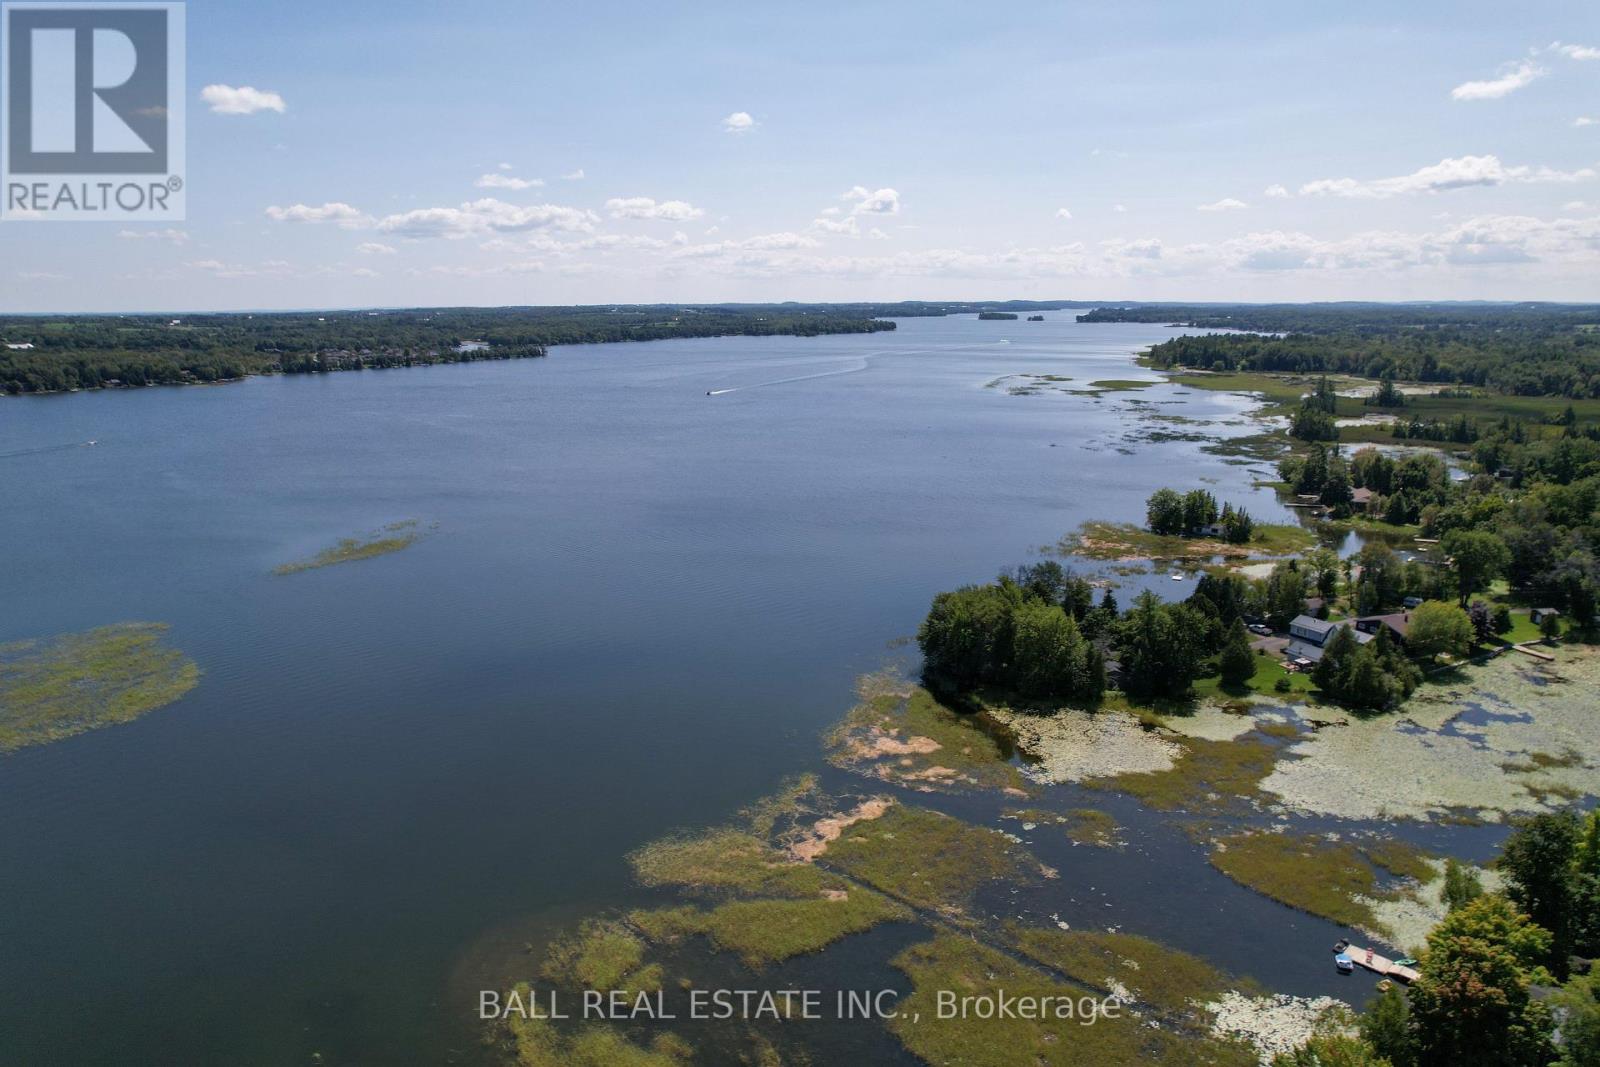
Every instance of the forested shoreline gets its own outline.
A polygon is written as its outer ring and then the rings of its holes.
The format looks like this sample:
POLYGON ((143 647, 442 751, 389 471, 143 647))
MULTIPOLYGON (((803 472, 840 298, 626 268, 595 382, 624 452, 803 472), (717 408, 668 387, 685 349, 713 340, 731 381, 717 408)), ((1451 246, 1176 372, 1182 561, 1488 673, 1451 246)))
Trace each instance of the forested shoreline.
POLYGON ((1149 357, 1152 366, 1233 372, 1331 373, 1486 388, 1511 395, 1600 398, 1600 306, 1540 304, 1454 305, 1321 304, 1317 305, 1148 305, 1097 309, 1077 317, 1080 322, 1163 322, 1203 329, 1226 329, 1250 332, 1181 336, 1153 347, 1149 357))
POLYGON ((188 315, 0 316, 0 391, 13 395, 116 387, 223 382, 255 375, 313 373, 545 356, 549 346, 719 336, 809 336, 894 330, 894 323, 878 316, 889 313, 906 317, 950 313, 955 305, 776 305, 560 307, 382 310, 311 313, 237 313, 188 315))

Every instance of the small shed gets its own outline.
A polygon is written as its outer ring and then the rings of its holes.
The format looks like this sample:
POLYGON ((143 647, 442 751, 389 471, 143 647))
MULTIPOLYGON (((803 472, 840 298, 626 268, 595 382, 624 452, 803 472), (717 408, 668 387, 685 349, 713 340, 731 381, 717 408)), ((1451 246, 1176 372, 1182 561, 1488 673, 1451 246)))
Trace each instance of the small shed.
POLYGON ((1535 607, 1530 612, 1530 620, 1536 625, 1542 624, 1545 618, 1554 618, 1559 619, 1562 613, 1557 609, 1550 607, 1535 607))

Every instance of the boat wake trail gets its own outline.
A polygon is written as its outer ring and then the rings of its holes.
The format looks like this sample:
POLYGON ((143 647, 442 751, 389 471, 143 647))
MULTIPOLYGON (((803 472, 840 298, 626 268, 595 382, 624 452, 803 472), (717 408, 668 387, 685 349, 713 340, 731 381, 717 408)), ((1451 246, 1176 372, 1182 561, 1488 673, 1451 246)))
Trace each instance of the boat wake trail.
POLYGON ((66 451, 94 446, 98 443, 96 439, 87 441, 25 449, 7 452, 0 452, 0 459, 18 458, 35 455, 66 451))
POLYGON ((710 390, 705 395, 713 397, 744 391, 858 373, 869 370, 873 359, 887 355, 920 355, 937 352, 968 350, 1008 344, 1010 341, 1000 341, 970 344, 945 345, 916 349, 881 350, 867 353, 853 360, 851 366, 809 374, 788 377, 741 386, 710 390))

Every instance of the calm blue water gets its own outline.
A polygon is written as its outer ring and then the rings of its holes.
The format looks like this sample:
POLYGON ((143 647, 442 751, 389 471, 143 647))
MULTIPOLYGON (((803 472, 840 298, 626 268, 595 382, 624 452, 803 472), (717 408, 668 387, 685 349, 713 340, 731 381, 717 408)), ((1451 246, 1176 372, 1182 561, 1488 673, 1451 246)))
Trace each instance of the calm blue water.
POLYGON ((1174 331, 1131 324, 1077 325, 1063 312, 1042 323, 912 319, 888 336, 700 340, 561 348, 542 360, 244 381, 238 384, 0 400, 0 642, 131 620, 161 620, 205 674, 190 696, 139 721, 0 759, 0 1064, 254 1064, 458 1062, 477 1037, 463 993, 504 951, 579 915, 632 900, 624 853, 674 827, 708 824, 819 761, 818 734, 849 707, 853 677, 896 655, 889 644, 912 633, 936 590, 989 577, 1089 518, 1138 519, 1154 486, 1204 484, 1267 520, 1283 514, 1246 471, 1183 441, 1139 444, 1141 410, 1237 422, 1247 400, 1162 386, 1136 393, 1013 395, 985 384, 1004 374, 1058 374, 1076 381, 1146 376, 1129 357, 1174 331), (272 567, 408 518, 428 535, 400 554, 281 578, 272 567))

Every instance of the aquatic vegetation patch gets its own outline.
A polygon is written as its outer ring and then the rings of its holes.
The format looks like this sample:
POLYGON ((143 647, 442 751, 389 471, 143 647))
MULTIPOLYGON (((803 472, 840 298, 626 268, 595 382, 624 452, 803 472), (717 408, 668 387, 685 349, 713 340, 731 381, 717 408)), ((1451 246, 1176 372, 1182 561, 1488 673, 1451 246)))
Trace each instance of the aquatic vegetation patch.
POLYGON ((633 993, 658 991, 661 986, 662 969, 659 964, 645 964, 644 959, 645 946, 641 939, 619 921, 592 919, 584 922, 575 935, 555 942, 548 951, 542 974, 548 981, 570 985, 578 985, 605 993, 621 990, 633 993))
POLYGON ((1600 767, 1600 731, 1594 729, 1594 693, 1600 690, 1600 655, 1592 649, 1571 646, 1554 649, 1556 663, 1531 665, 1515 652, 1464 667, 1446 682, 1426 685, 1407 703, 1405 718, 1333 716, 1331 725, 1303 737, 1290 750, 1298 759, 1281 761, 1261 787, 1295 810, 1361 820, 1389 818, 1452 820, 1469 811, 1488 821, 1564 806, 1572 795, 1597 793, 1596 767, 1600 767))
POLYGON ((688 907, 633 913, 629 918, 654 942, 671 942, 693 934, 707 935, 717 948, 738 954, 747 966, 755 968, 819 950, 848 935, 864 931, 882 922, 911 920, 912 911, 869 889, 839 880, 813 899, 736 900, 705 910, 688 907))
POLYGON ((1331 997, 1306 998, 1283 995, 1253 997, 1237 991, 1231 991, 1207 1007, 1213 1018, 1212 1033, 1219 1038, 1245 1040, 1257 1050, 1261 1067, 1270 1067, 1277 1056, 1291 1054, 1315 1035, 1329 1029, 1343 1026, 1350 1015, 1349 1004, 1331 997))
POLYGON ((1107 379, 1094 381, 1089 384, 1088 389, 1099 391, 1133 391, 1145 389, 1157 385, 1164 384, 1160 381, 1156 380, 1107 379))
POLYGON ((1377 839, 1355 842, 1267 831, 1247 831, 1217 840, 1209 857, 1212 866, 1236 882, 1279 902, 1348 926, 1378 931, 1380 925, 1369 901, 1396 896, 1400 889, 1380 889, 1378 868, 1398 876, 1432 880, 1438 873, 1421 851, 1400 841, 1377 839))
POLYGON ((1127 561, 1150 560, 1199 563, 1219 559, 1231 561, 1260 556, 1293 555, 1313 547, 1316 542, 1315 534, 1299 526, 1290 525, 1258 524, 1249 544, 1236 544, 1214 539, 1159 535, 1131 523, 1115 523, 1095 520, 1084 523, 1073 533, 1062 539, 1056 549, 1060 554, 1105 561, 1127 561))
POLYGON ((879 819, 850 826, 829 851, 827 864, 853 879, 917 907, 956 917, 964 914, 978 888, 1002 878, 1016 885, 1055 876, 1014 839, 996 830, 976 826, 929 809, 897 804, 879 819))
POLYGON ((1095 988, 1109 990, 1118 985, 1128 991, 1136 1001, 1168 1013, 1180 1015, 1192 1014, 1201 1006, 1240 985, 1202 959, 1134 934, 1016 927, 1010 928, 1009 937, 1018 951, 1034 961, 1095 988))
POLYGON ((648 844, 628 856, 638 881, 647 886, 675 886, 686 891, 793 897, 819 896, 823 888, 823 874, 815 866, 792 859, 755 834, 736 828, 716 828, 696 834, 669 838, 648 844))
MULTIPOLYGON (((1375 916, 1375 925, 1368 932, 1413 956, 1419 955, 1429 933, 1448 913, 1448 903, 1444 900, 1446 859, 1436 857, 1425 861, 1429 868, 1428 874, 1394 893, 1372 898, 1361 898, 1375 916)), ((1486 893, 1503 889, 1504 880, 1498 871, 1464 865, 1464 870, 1480 884, 1486 893)))
POLYGON ((518 1067, 684 1067, 692 1061, 693 1049, 676 1035, 664 1032, 656 1035, 647 1047, 631 1042, 618 1028, 606 1025, 587 1026, 570 1035, 558 1031, 548 1020, 512 1017, 506 1021, 518 1067))
POLYGON ((1138 1018, 1119 1004, 1115 1013, 1093 1014, 1103 997, 1084 988, 1053 980, 1048 975, 978 942, 944 933, 928 942, 909 947, 892 962, 910 977, 913 989, 899 1004, 889 1026, 909 1051, 931 1064, 960 1064, 966 1067, 1127 1067, 1150 1064, 1219 1067, 1240 1067, 1257 1062, 1254 1051, 1237 1042, 1174 1033, 1138 1018), (982 1017, 981 1005, 1003 994, 1009 998, 1050 998, 1055 1006, 1064 998, 1073 1001, 1072 1018, 1057 1018, 1052 1010, 1042 1018, 982 1017), (953 1000, 953 1010, 940 1012, 941 996, 953 1000))
POLYGON ((287 575, 338 564, 369 559, 400 551, 411 546, 420 538, 415 519, 388 524, 381 532, 363 537, 347 538, 307 559, 282 564, 273 569, 275 574, 287 575))
POLYGON ((1076 844, 1111 848, 1122 847, 1122 842, 1117 835, 1119 824, 1109 813, 1089 808, 1076 808, 1058 812, 1041 809, 1011 809, 1004 812, 1001 818, 1020 821, 1023 833, 1043 827, 1062 827, 1067 837, 1076 844))
POLYGON ((1044 783, 1080 782, 1089 778, 1169 770, 1183 752, 1178 742, 1146 727, 1139 717, 1127 711, 1105 710, 1093 713, 1067 707, 1049 715, 1030 714, 999 707, 988 707, 986 714, 1012 732, 1018 746, 1037 761, 1025 767, 1023 772, 1034 781, 1044 783))
POLYGON ((163 643, 166 624, 129 622, 43 640, 31 640, 0 646, 0 753, 59 740, 93 729, 128 722, 179 699, 197 685, 200 671, 194 661, 163 643))
POLYGON ((1026 783, 999 742, 975 716, 957 713, 939 704, 932 694, 920 687, 887 688, 882 676, 869 676, 858 684, 862 699, 825 740, 832 764, 882 780, 927 792, 975 789, 1020 789, 1026 783))
POLYGON ((1109 789, 1135 796, 1148 806, 1162 810, 1196 811, 1213 808, 1221 801, 1230 799, 1255 800, 1261 797, 1260 783, 1272 772, 1281 750, 1262 740, 1246 737, 1233 740, 1211 740, 1200 737, 1185 737, 1176 742, 1180 755, 1168 769, 1151 772, 1136 772, 1085 780, 1084 784, 1092 788, 1109 789))

